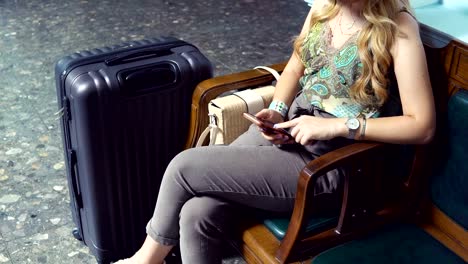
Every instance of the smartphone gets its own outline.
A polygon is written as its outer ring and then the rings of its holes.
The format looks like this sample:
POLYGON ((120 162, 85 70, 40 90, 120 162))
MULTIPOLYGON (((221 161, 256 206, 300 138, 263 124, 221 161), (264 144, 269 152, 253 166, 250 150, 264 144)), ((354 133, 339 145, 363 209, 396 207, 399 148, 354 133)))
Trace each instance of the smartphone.
POLYGON ((261 128, 266 134, 282 134, 287 136, 291 139, 293 138, 290 134, 289 132, 284 129, 280 128, 274 128, 274 123, 273 123, 269 121, 258 118, 255 116, 249 113, 242 113, 245 118, 261 128))

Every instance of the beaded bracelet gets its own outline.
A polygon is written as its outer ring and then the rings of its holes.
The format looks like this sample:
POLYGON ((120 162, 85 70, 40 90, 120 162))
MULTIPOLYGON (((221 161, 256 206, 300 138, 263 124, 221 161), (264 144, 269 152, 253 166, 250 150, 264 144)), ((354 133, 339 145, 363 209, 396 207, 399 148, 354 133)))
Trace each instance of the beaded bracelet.
POLYGON ((283 118, 287 115, 289 108, 284 102, 280 101, 272 101, 269 106, 268 109, 270 109, 279 112, 283 117, 283 118))

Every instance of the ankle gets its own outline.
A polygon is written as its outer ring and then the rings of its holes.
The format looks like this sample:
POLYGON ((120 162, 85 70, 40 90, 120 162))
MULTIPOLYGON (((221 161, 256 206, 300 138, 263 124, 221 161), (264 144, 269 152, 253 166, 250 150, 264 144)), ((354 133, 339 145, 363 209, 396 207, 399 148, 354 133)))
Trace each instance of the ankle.
POLYGON ((174 246, 163 245, 156 241, 151 238, 152 237, 147 236, 144 243, 140 249, 139 249, 131 259, 135 259, 136 263, 134 264, 164 264, 165 262, 164 260, 174 246))

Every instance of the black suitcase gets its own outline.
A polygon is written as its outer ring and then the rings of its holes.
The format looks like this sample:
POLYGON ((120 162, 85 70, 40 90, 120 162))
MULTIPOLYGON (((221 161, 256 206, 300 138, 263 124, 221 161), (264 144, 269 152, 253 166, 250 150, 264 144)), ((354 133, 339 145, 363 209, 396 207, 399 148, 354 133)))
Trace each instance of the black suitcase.
POLYGON ((163 37, 155 39, 130 42, 120 45, 76 53, 61 59, 55 65, 56 84, 61 120, 61 124, 73 219, 76 225, 73 234, 87 245, 100 264, 129 256, 140 247, 145 237, 145 226, 153 212, 162 175, 167 165, 174 156, 183 149, 188 130, 192 92, 198 83, 212 76, 211 62, 192 45, 174 38, 163 37))

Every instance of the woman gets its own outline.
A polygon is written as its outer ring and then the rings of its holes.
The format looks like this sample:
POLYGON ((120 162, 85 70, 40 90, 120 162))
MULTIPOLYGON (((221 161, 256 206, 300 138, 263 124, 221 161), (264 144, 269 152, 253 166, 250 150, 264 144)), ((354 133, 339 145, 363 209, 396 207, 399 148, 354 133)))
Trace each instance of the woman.
MULTIPOLYGON (((168 167, 164 176, 154 214, 147 226, 147 237, 141 249, 131 258, 118 263, 161 263, 173 246, 179 242, 183 263, 221 263, 221 257, 219 248, 234 223, 230 222, 239 208, 246 207, 276 212, 292 212, 299 172, 307 162, 329 151, 358 140, 369 140, 400 144, 424 144, 432 139, 435 128, 434 106, 423 47, 419 37, 418 24, 409 11, 408 0, 315 0, 300 34, 295 43, 295 49, 277 85, 272 104, 256 116, 276 123, 278 128, 289 129, 295 140, 289 140, 280 134, 265 134, 252 127, 229 146, 206 147, 187 150, 175 157, 168 167), (397 104, 392 104, 394 96, 390 90, 392 76, 396 77, 402 113, 396 116, 383 117, 397 104)), ((314 190, 316 196, 330 202, 323 207, 332 207, 336 191, 340 186, 342 171, 336 170, 320 177, 314 190)))

